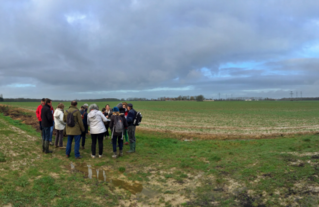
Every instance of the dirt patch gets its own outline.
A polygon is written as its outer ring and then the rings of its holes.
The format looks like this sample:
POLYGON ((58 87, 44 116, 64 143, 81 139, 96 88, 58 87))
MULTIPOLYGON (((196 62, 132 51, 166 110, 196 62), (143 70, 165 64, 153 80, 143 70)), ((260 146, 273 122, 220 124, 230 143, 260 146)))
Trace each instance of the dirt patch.
MULTIPOLYGON (((26 109, 9 107, 4 105, 0 105, 0 113, 2 113, 5 115, 3 116, 8 116, 12 118, 14 120, 18 120, 22 122, 24 124, 32 126, 37 132, 41 132, 38 119, 37 118, 34 112, 34 115, 30 114, 31 111, 26 109)), ((53 131, 53 135, 56 135, 56 131, 55 128, 53 131)))

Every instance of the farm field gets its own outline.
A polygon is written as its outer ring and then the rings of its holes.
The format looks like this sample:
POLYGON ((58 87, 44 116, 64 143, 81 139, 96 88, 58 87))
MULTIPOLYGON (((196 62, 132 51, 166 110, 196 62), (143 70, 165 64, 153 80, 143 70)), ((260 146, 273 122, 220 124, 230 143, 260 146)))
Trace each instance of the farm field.
MULTIPOLYGON (((104 156, 100 159, 91 159, 90 154, 91 139, 87 139, 86 149, 80 151, 83 159, 77 161, 72 153, 68 160, 63 149, 53 149, 54 153, 49 155, 41 153, 41 134, 31 126, 26 124, 26 118, 33 118, 31 114, 26 111, 15 108, 2 108, 0 115, 0 206, 132 206, 265 206, 317 206, 319 201, 319 134, 302 135, 273 139, 227 140, 201 140, 185 141, 173 137, 172 134, 159 131, 137 131, 137 152, 133 154, 125 153, 123 157, 116 159, 111 158, 111 147, 110 140, 104 140, 104 156)), ((124 152, 129 149, 125 145, 124 152)))
MULTIPOLYGON (((135 109, 142 112, 143 116, 143 120, 142 124, 139 128, 145 130, 157 131, 177 134, 181 137, 189 138, 214 139, 254 138, 275 137, 287 135, 312 133, 313 134, 319 132, 319 102, 314 101, 272 102, 268 101, 252 102, 188 102, 133 102, 135 109)), ((5 104, 35 111, 39 103, 33 103, 23 102, 25 103, 13 102, 9 103, 3 102, 5 104)), ((104 107, 107 102, 97 102, 100 108, 104 107)), ((117 102, 109 102, 111 107, 116 106, 117 102)), ((82 106, 85 102, 79 102, 78 106, 82 106)), ((66 101, 65 106, 67 107, 71 104, 66 101)), ((58 106, 57 102, 52 105, 58 106)))

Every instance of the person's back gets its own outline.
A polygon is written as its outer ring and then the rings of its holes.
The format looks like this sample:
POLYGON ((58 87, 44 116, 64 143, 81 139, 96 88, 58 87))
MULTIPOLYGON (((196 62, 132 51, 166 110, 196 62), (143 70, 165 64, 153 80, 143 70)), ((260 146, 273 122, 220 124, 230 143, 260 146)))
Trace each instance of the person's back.
POLYGON ((108 121, 107 120, 101 111, 95 110, 93 110, 89 112, 87 120, 88 120, 88 124, 90 127, 90 133, 93 134, 98 134, 106 132, 106 130, 104 122, 108 121))
POLYGON ((45 105, 42 107, 41 111, 41 115, 43 131, 43 135, 42 140, 43 138, 42 146, 43 152, 48 153, 52 153, 52 151, 49 151, 49 145, 50 133, 50 129, 53 125, 53 118, 51 108, 51 101, 50 99, 46 99, 45 101, 45 105))
POLYGON ((66 127, 66 134, 69 135, 79 135, 84 131, 84 127, 81 114, 79 110, 74 106, 70 106, 68 110, 64 113, 64 117, 63 121, 67 123, 67 118, 69 113, 71 113, 73 114, 74 122, 74 127, 72 127, 67 124, 66 127))
POLYGON ((83 123, 81 114, 77 107, 77 101, 72 101, 70 106, 68 110, 64 113, 64 116, 63 121, 66 122, 66 133, 68 136, 68 140, 66 150, 66 156, 70 158, 70 155, 72 144, 73 139, 75 139, 74 151, 76 159, 81 159, 80 153, 79 151, 80 145, 81 135, 85 130, 83 123))

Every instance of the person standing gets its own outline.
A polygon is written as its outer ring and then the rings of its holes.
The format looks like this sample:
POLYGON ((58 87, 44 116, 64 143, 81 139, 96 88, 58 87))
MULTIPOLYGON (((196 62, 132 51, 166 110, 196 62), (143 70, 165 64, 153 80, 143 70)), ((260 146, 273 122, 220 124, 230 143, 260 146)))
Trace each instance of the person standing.
POLYGON ((64 113, 64 104, 60 103, 59 103, 54 113, 54 120, 56 132, 55 147, 58 148, 58 147, 62 148, 63 146, 63 134, 65 127, 66 123, 63 121, 64 113))
POLYGON ((39 126, 41 131, 41 136, 43 140, 43 133, 42 128, 43 130, 42 125, 41 112, 42 108, 45 104, 45 100, 43 97, 41 100, 41 104, 37 107, 36 111, 36 115, 39 122, 39 126))
MULTIPOLYGON (((127 107, 127 103, 125 102, 123 102, 122 105, 125 110, 124 113, 125 120, 127 118, 128 112, 127 107)), ((125 128, 124 131, 125 142, 124 145, 128 145, 129 144, 128 141, 128 135, 127 128, 125 128)))
POLYGON ((53 145, 52 139, 54 126, 54 109, 51 103, 50 111, 51 110, 53 121, 53 125, 50 129, 50 137, 49 142, 50 140, 50 145, 53 145))
POLYGON ((118 107, 114 107, 113 110, 113 114, 111 118, 110 124, 110 128, 112 135, 113 154, 112 157, 115 158, 122 156, 123 156, 123 151, 122 153, 123 147, 123 136, 124 128, 128 127, 128 125, 126 119, 122 116, 120 115, 118 107), (117 150, 117 141, 118 143, 119 149, 119 153, 118 155, 116 154, 117 150))
POLYGON ((82 149, 86 149, 85 148, 86 135, 88 132, 87 116, 87 107, 83 106, 83 111, 81 111, 82 119, 85 130, 81 135, 82 142, 81 146, 82 144, 82 149))
POLYGON ((107 120, 103 113, 101 112, 96 104, 91 104, 89 107, 88 111, 89 111, 88 115, 87 122, 90 127, 90 132, 92 140, 92 144, 91 149, 92 153, 90 157, 95 158, 96 152, 96 143, 98 140, 99 150, 99 158, 101 158, 103 154, 103 140, 106 129, 104 123, 108 121, 107 120))
POLYGON ((81 114, 77 107, 77 101, 72 101, 70 106, 68 110, 64 113, 64 116, 63 121, 66 122, 66 133, 68 137, 68 139, 66 149, 66 157, 69 158, 70 156, 72 145, 73 139, 75 140, 74 151, 76 160, 77 159, 81 159, 80 152, 79 152, 81 136, 82 132, 85 130, 82 119, 81 114))
POLYGON ((132 153, 135 152, 136 145, 136 141, 135 134, 136 126, 134 125, 134 121, 136 117, 136 113, 137 113, 133 108, 133 106, 130 102, 127 106, 128 112, 129 110, 127 117, 128 129, 128 133, 130 144, 130 151, 129 149, 128 153, 132 153))
POLYGON ((109 131, 108 130, 110 121, 109 121, 111 118, 113 112, 108 103, 105 107, 106 111, 105 110, 105 115, 108 120, 107 124, 105 125, 106 127, 106 136, 108 140, 110 136, 109 133, 109 131))
POLYGON ((45 104, 42 108, 41 111, 41 115, 43 131, 43 139, 42 146, 43 152, 48 153, 52 153, 52 151, 49 151, 49 145, 50 133, 50 129, 53 125, 53 120, 51 108, 52 106, 52 102, 49 98, 45 99, 45 104))

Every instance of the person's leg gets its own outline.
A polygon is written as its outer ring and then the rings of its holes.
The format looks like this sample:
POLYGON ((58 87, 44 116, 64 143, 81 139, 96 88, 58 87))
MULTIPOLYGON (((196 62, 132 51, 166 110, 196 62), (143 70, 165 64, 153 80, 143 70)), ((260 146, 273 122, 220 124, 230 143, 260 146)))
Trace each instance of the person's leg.
POLYGON ((50 145, 53 145, 52 140, 53 131, 54 127, 54 120, 53 122, 53 126, 51 127, 50 128, 50 141, 49 139, 50 145))
POLYGON ((56 136, 55 143, 54 144, 57 149, 58 146, 59 138, 60 134, 59 136, 59 130, 56 130, 56 136))
POLYGON ((91 146, 91 151, 93 156, 97 155, 96 154, 96 145, 97 135, 95 134, 91 134, 92 143, 91 146))
POLYGON ((133 149, 134 144, 134 140, 133 136, 134 138, 133 127, 135 126, 129 126, 128 129, 128 135, 130 143, 130 150, 127 152, 130 153, 134 152, 134 147, 133 149))
POLYGON ((69 156, 70 156, 72 146, 73 136, 74 135, 68 135, 68 139, 66 149, 66 155, 69 156))
POLYGON ((75 156, 76 158, 80 158, 80 154, 79 149, 80 147, 81 135, 76 135, 74 136, 75 142, 74 150, 75 156))
POLYGON ((135 136, 136 126, 133 126, 133 137, 134 143, 133 141, 134 145, 133 143, 133 149, 135 153, 136 147, 136 137, 135 136))
POLYGON ((58 145, 59 147, 63 147, 63 136, 64 130, 59 130, 58 132, 59 136, 59 140, 58 145))
POLYGON ((113 152, 116 153, 117 149, 116 148, 117 136, 113 135, 112 138, 113 152))
POLYGON ((128 130, 126 129, 124 129, 125 143, 125 145, 128 145, 128 130))
POLYGON ((82 142, 82 144, 81 145, 83 149, 84 149, 86 137, 86 132, 82 132, 81 136, 82 142))
POLYGON ((119 156, 123 156, 123 151, 122 153, 123 147, 123 142, 124 144, 123 136, 118 139, 119 152, 119 156))
POLYGON ((101 157, 103 153, 103 145, 104 133, 100 133, 102 134, 98 134, 98 138, 99 150, 99 157, 101 157))
POLYGON ((108 140, 109 138, 110 135, 108 130, 109 126, 110 125, 106 125, 106 136, 108 140))
POLYGON ((39 121, 39 128, 40 126, 42 140, 44 140, 43 135, 43 130, 42 123, 43 122, 39 121))
POLYGON ((50 127, 45 127, 44 129, 43 127, 44 137, 44 152, 47 153, 52 153, 52 151, 49 151, 49 145, 50 131, 50 127))

